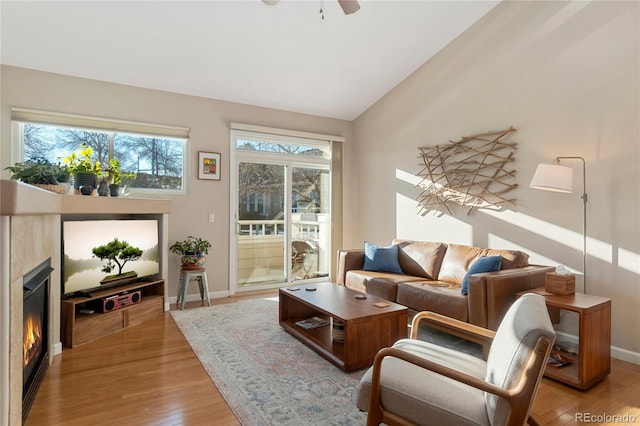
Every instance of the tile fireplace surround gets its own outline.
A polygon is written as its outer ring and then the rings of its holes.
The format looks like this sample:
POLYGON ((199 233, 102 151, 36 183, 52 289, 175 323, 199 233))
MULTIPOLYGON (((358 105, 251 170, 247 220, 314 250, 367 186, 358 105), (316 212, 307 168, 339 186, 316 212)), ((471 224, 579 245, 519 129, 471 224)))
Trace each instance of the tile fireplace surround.
MULTIPOLYGON (((49 348, 50 358, 61 353, 62 349, 60 337, 60 299, 61 215, 79 213, 85 214, 124 213, 158 214, 161 220, 161 244, 167 247, 168 220, 171 204, 170 200, 153 200, 65 195, 58 195, 33 186, 10 180, 0 180, 0 403, 0 425, 22 425, 22 366, 23 314, 22 310, 23 296, 23 276, 44 261, 50 258, 54 270, 51 275, 49 309, 49 348)), ((162 260, 162 276, 167 277, 166 252, 162 260)))

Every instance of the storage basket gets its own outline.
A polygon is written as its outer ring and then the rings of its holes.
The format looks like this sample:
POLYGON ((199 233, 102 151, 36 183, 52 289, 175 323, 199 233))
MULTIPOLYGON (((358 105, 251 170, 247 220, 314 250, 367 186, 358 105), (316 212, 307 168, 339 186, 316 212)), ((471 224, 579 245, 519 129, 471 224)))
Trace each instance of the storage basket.
POLYGON ((547 272, 545 275, 545 290, 550 293, 561 295, 570 295, 575 294, 575 274, 566 274, 562 275, 554 272, 547 272))

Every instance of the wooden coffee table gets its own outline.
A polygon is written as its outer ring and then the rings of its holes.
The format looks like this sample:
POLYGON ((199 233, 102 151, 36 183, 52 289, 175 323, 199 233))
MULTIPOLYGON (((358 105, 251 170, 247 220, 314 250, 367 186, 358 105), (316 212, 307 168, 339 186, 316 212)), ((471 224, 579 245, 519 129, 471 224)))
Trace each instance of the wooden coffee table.
POLYGON ((372 295, 363 300, 353 297, 360 293, 340 285, 327 282, 301 285, 279 289, 279 324, 289 333, 343 370, 350 371, 370 366, 377 352, 381 349, 393 345, 398 339, 407 337, 407 327, 408 313, 407 308, 372 295), (308 330, 294 324, 298 321, 314 317, 344 321, 344 342, 338 342, 332 339, 332 325, 308 330), (374 303, 388 303, 387 307, 375 307, 374 303), (313 287, 316 291, 307 291, 313 287), (300 290, 291 290, 296 287, 300 290))

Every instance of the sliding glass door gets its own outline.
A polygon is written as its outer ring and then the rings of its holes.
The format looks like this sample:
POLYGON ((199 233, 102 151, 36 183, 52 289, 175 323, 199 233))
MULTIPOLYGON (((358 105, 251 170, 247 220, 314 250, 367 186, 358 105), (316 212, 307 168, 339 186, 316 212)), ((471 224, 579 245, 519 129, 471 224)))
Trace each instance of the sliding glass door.
POLYGON ((237 280, 239 289, 287 282, 286 247, 287 234, 286 229, 285 200, 285 179, 288 169, 284 165, 239 161, 237 169, 238 176, 236 221, 234 225, 236 230, 236 240, 237 280))
POLYGON ((317 142, 302 141, 297 139, 267 137, 263 135, 231 134, 235 147, 232 177, 232 237, 231 270, 232 292, 250 290, 281 287, 295 282, 328 279, 330 263, 329 252, 331 233, 330 206, 331 192, 330 183, 329 150, 319 148, 317 142))
POLYGON ((290 232, 291 236, 291 281, 306 279, 328 277, 330 261, 328 255, 331 233, 330 216, 330 174, 328 169, 298 165, 292 167, 291 216, 290 232))

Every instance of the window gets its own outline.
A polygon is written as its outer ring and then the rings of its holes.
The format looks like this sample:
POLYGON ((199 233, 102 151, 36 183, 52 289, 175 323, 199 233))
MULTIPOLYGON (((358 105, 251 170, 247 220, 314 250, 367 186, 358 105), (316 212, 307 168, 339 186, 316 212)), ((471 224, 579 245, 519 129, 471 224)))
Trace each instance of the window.
POLYGON ((186 192, 187 163, 186 158, 188 129, 173 128, 125 122, 114 122, 77 116, 69 116, 52 113, 43 113, 24 110, 12 110, 14 121, 14 134, 18 153, 16 161, 26 161, 34 159, 45 159, 52 163, 63 163, 64 157, 78 151, 83 144, 93 149, 92 161, 100 161, 103 170, 108 169, 109 160, 114 159, 119 160, 121 169, 125 174, 122 184, 126 185, 133 192, 152 192, 161 191, 186 192), (96 124, 96 128, 88 127, 92 124, 96 124), (142 133, 147 129, 153 132, 142 133), (34 118, 38 121, 28 121, 34 118), (74 126, 78 122, 82 125, 74 126))
POLYGON ((328 143, 315 143, 312 141, 301 142, 301 139, 287 142, 287 138, 281 136, 281 140, 274 142, 258 138, 251 138, 238 137, 236 140, 236 149, 243 151, 251 151, 269 153, 286 154, 300 156, 306 156, 326 159, 330 159, 330 148, 328 143))

